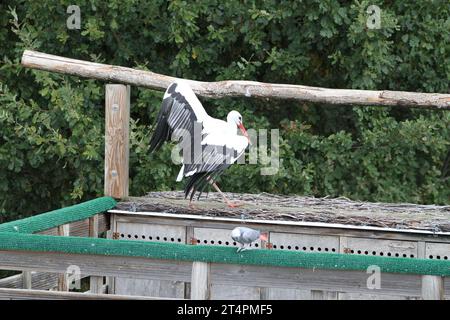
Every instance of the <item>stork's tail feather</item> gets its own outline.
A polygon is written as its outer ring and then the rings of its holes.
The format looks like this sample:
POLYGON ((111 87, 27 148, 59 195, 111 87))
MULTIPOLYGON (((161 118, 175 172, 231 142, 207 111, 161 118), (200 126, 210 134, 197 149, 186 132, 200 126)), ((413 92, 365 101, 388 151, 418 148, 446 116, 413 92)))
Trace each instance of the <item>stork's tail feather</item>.
POLYGON ((151 153, 157 150, 161 147, 164 142, 169 140, 171 135, 171 130, 169 126, 167 121, 171 111, 172 105, 172 101, 169 99, 164 99, 160 110, 158 115, 157 120, 156 128, 151 139, 150 144, 149 152, 151 153))
POLYGON ((184 193, 185 191, 185 198, 189 197, 191 201, 198 191, 198 196, 197 198, 198 200, 205 189, 210 186, 210 182, 215 182, 216 180, 230 164, 222 164, 216 171, 212 172, 201 172, 193 174, 188 181, 185 186, 184 193))

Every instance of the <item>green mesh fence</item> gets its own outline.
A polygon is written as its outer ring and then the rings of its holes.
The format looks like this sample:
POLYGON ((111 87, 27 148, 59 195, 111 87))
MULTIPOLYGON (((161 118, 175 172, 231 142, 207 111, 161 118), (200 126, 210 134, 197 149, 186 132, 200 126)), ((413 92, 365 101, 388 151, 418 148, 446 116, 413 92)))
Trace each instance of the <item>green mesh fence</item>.
POLYGON ((37 215, 27 218, 2 224, 0 224, 0 232, 34 233, 38 232, 72 222, 85 219, 99 213, 104 212, 115 207, 116 201, 110 197, 103 197, 84 202, 83 203, 60 209, 37 215))
POLYGON ((379 266, 382 272, 397 273, 420 274, 450 276, 450 261, 402 258, 396 258, 339 254, 327 253, 310 253, 260 249, 237 253, 236 248, 216 246, 193 245, 123 240, 113 240, 97 238, 64 237, 30 234, 6 233, 0 233, 0 250, 20 250, 85 254, 116 256, 141 257, 156 259, 184 261, 197 261, 217 263, 238 264, 281 267, 293 267, 311 269, 366 270, 369 266, 374 265, 379 266))
POLYGON ((14 250, 44 252, 52 252, 116 256, 141 257, 156 259, 184 261, 200 261, 204 262, 299 268, 312 269, 366 270, 370 265, 379 266, 382 272, 395 273, 422 274, 444 276, 450 276, 450 261, 403 258, 396 258, 327 253, 310 253, 260 249, 237 253, 236 248, 215 246, 190 245, 140 241, 115 240, 96 238, 70 237, 60 237, 34 234, 30 233, 41 231, 71 222, 87 218, 101 212, 106 211, 114 207, 116 203, 114 199, 107 197, 103 197, 73 206, 49 212, 29 218, 11 222, 0 225, 0 250, 14 250))

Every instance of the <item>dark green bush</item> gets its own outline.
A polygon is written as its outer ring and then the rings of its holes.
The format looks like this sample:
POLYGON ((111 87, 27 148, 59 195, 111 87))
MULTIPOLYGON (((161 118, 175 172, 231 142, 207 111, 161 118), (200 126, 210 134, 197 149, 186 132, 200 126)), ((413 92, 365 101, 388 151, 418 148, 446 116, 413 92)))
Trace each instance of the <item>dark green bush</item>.
MULTIPOLYGON (((449 93, 450 71, 450 5, 448 1, 354 1, 317 0, 303 1, 193 1, 77 0, 81 10, 81 30, 68 30, 66 8, 74 2, 70 0, 37 1, 3 0, 0 5, 0 221, 47 210, 101 195, 103 179, 104 83, 21 68, 20 58, 24 49, 29 48, 57 55, 144 69, 175 76, 208 81, 227 79, 242 79, 341 88, 380 89, 449 93), (367 9, 373 3, 381 8, 381 29, 367 29, 367 9)), ((260 176, 260 166, 235 166, 222 177, 222 186, 229 191, 342 196, 371 201, 405 201, 421 203, 450 203, 450 179, 441 178, 441 167, 450 144, 450 112, 392 108, 338 106, 272 100, 235 99, 203 100, 206 110, 214 116, 224 117, 231 108, 241 111, 248 128, 280 128, 282 165, 277 175, 260 176)), ((148 144, 152 127, 163 93, 132 87, 131 194, 139 195, 152 190, 180 189, 183 185, 175 182, 178 166, 169 164, 170 146, 152 156, 148 156, 148 144)))

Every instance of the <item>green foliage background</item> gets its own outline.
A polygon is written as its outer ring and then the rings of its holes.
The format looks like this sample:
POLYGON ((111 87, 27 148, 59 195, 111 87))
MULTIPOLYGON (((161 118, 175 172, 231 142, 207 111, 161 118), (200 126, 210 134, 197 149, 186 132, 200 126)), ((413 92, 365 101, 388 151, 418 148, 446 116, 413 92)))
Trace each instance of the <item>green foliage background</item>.
MULTIPOLYGON (((263 1, 219 1, 57 0, 38 1, 2 0, 0 8, 0 222, 102 195, 104 140, 104 83, 21 68, 19 59, 26 48, 63 56, 150 70, 169 75, 206 81, 240 79, 340 88, 379 89, 448 93, 450 78, 450 5, 449 1, 337 1, 333 0, 263 1), (67 6, 77 4, 81 9, 81 30, 67 30, 67 6), (367 6, 375 4, 381 8, 381 30, 367 30, 367 6)), ((450 204, 450 179, 441 177, 441 167, 450 144, 450 112, 395 108, 336 106, 272 100, 236 99, 202 100, 207 111, 214 116, 224 118, 230 109, 240 110, 248 128, 279 128, 282 136, 280 151, 283 163, 277 175, 260 176, 260 166, 235 166, 222 177, 223 189, 241 192, 265 192, 322 196, 339 196, 372 201, 450 204)), ((170 145, 153 156, 148 156, 148 145, 153 123, 162 98, 161 92, 132 87, 131 159, 131 194, 140 195, 152 190, 180 189, 183 185, 175 182, 178 166, 169 164, 170 145)))

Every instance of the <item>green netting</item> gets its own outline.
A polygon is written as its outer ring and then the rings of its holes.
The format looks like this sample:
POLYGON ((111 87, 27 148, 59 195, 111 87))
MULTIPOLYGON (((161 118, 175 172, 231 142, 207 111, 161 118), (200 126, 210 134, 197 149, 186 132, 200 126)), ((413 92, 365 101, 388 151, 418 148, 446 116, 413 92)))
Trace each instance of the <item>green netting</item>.
POLYGON ((197 261, 219 263, 301 268, 312 269, 366 270, 370 265, 380 266, 381 272, 436 275, 441 276, 450 276, 450 261, 402 258, 396 258, 352 255, 328 253, 310 253, 263 249, 246 251, 242 253, 236 253, 236 248, 215 246, 190 245, 152 242, 120 240, 113 240, 97 238, 61 237, 34 234, 0 233, 0 250, 20 250, 102 255, 142 257, 156 259, 184 261, 197 261))
POLYGON ((106 211, 116 206, 116 201, 109 197, 102 197, 94 200, 20 220, 7 223, 0 225, 0 250, 19 250, 101 255, 142 257, 156 259, 187 261, 200 261, 207 262, 282 267, 292 267, 312 269, 366 270, 369 266, 374 265, 379 266, 382 272, 436 275, 443 276, 450 276, 450 261, 366 256, 326 253, 311 253, 270 250, 252 250, 237 254, 235 248, 227 247, 177 244, 139 241, 115 240, 93 238, 71 237, 61 237, 31 234, 71 222, 88 218, 98 213, 106 211))
POLYGON ((32 233, 38 232, 71 222, 88 218, 96 214, 112 209, 116 205, 116 201, 110 197, 102 197, 93 200, 87 201, 83 203, 60 209, 41 214, 31 217, 23 219, 2 224, 0 224, 0 232, 32 233))

